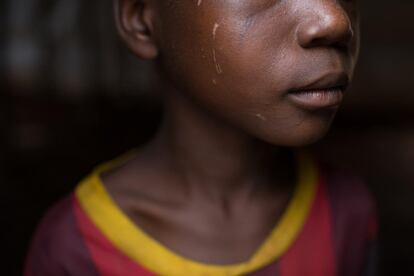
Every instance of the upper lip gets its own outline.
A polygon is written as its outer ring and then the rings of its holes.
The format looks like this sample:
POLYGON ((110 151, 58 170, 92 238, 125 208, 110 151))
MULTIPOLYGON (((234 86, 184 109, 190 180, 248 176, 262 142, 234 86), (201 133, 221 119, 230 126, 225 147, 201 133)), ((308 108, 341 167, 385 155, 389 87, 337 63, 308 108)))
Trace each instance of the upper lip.
POLYGON ((349 83, 349 79, 348 75, 344 72, 329 72, 318 77, 310 81, 306 84, 289 90, 288 93, 297 93, 311 91, 324 91, 328 90, 337 89, 345 90, 349 83))

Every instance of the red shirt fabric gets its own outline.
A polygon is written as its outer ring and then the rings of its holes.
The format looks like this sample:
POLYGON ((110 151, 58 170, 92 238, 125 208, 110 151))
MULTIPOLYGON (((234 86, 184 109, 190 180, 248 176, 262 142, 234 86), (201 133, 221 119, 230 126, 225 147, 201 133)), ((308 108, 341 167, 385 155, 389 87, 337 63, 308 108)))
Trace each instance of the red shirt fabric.
MULTIPOLYGON (((315 194, 305 222, 297 237, 285 253, 271 263, 247 274, 254 276, 266 276, 270 275, 279 276, 343 276, 376 275, 376 248, 377 222, 374 202, 370 193, 360 180, 347 174, 318 166, 319 170, 315 194)), ((156 272, 132 259, 107 237, 93 221, 81 205, 77 196, 74 192, 51 209, 42 221, 33 240, 26 264, 25 276, 140 276, 157 275, 156 272)))

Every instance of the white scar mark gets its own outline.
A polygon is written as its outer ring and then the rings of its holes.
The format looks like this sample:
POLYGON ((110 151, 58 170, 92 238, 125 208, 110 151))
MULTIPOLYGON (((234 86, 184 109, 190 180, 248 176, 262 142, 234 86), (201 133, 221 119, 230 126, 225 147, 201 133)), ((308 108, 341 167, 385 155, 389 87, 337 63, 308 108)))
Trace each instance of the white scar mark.
POLYGON ((217 85, 217 80, 216 79, 212 79, 212 83, 215 85, 217 85))
POLYGON ((197 5, 198 6, 200 6, 202 4, 202 0, 198 0, 197 5))
MULTIPOLYGON (((216 51, 214 47, 212 50, 213 58, 214 63, 216 68, 216 72, 219 74, 221 74, 223 73, 222 69, 220 65, 217 61, 216 51)), ((213 39, 214 42, 216 39, 217 30, 219 27, 221 25, 216 22, 213 27, 212 33, 213 39)), ((214 85, 215 84, 217 83, 213 81, 214 85)))
POLYGON ((217 51, 213 48, 212 52, 213 56, 213 60, 216 68, 216 72, 219 74, 222 74, 223 73, 222 69, 220 65, 217 61, 216 52, 217 51))
POLYGON ((213 34, 213 40, 217 39, 216 38, 216 36, 217 30, 220 25, 217 23, 215 23, 213 27, 212 36, 213 34))
POLYGON ((267 117, 265 117, 261 114, 256 114, 255 116, 261 120, 264 121, 268 120, 265 118, 267 117))

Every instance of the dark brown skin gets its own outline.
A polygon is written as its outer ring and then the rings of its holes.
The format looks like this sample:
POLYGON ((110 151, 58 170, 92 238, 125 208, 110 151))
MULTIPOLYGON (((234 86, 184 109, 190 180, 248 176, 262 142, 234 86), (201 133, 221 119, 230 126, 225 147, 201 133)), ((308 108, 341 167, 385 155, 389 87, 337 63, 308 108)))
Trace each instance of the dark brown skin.
POLYGON ((277 222, 284 210, 293 191, 295 180, 295 164, 291 155, 285 148, 304 146, 321 138, 327 131, 338 107, 338 102, 322 106, 304 105, 294 100, 291 91, 324 91, 337 86, 345 87, 352 76, 358 54, 359 31, 356 1, 314 0, 115 0, 118 29, 125 42, 136 55, 142 58, 155 60, 164 83, 164 120, 156 137, 139 151, 136 157, 122 166, 104 175, 103 180, 110 193, 125 213, 141 228, 172 250, 188 258, 206 263, 227 264, 245 261, 257 250, 277 222))

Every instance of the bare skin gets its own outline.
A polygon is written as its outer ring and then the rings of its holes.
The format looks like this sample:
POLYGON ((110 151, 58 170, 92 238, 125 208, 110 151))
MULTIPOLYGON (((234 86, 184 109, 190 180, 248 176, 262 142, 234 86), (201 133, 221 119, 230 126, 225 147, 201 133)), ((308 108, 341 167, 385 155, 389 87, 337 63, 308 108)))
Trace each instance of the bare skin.
POLYGON ((103 180, 110 193, 125 213, 146 232, 172 250, 190 259, 206 263, 231 264, 248 260, 263 242, 282 214, 292 194, 295 182, 295 162, 290 151, 285 148, 304 146, 321 138, 328 129, 342 98, 343 91, 352 77, 358 53, 358 16, 355 1, 317 0, 294 0, 290 1, 270 0, 211 0, 207 1, 189 0, 116 0, 115 5, 119 32, 126 43, 138 57, 155 60, 164 83, 164 120, 155 138, 138 151, 138 155, 121 167, 105 174, 103 180))

